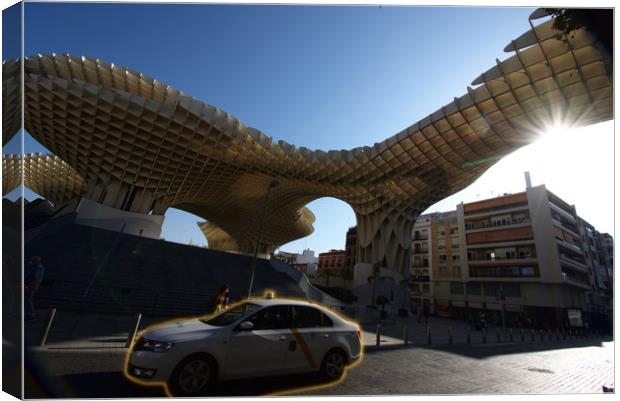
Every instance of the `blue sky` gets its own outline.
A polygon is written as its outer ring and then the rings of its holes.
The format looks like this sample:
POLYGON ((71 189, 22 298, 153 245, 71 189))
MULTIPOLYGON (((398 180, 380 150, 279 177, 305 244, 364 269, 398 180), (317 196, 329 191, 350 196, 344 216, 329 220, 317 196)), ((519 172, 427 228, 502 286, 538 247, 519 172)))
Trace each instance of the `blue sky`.
MULTIPOLYGON (((312 149, 343 149, 372 144, 391 136, 465 93, 472 80, 495 63, 495 58, 505 58, 504 46, 529 28, 528 18, 532 8, 424 7, 253 6, 122 4, 61 4, 25 3, 25 54, 69 53, 94 57, 136 70, 173 86, 199 99, 227 111, 249 126, 257 128, 276 139, 312 149)), ((343 202, 332 199, 319 199, 308 206, 316 213, 315 234, 285 246, 282 250, 299 251, 306 247, 319 251, 343 247, 346 228, 355 224, 354 212, 343 202)), ((197 217, 169 209, 162 235, 165 239, 182 242, 206 243, 196 226, 197 217)), ((46 150, 26 136, 26 152, 46 150)), ((523 170, 528 166, 518 166, 519 186, 523 170)), ((16 151, 13 143, 4 148, 5 152, 16 151)))

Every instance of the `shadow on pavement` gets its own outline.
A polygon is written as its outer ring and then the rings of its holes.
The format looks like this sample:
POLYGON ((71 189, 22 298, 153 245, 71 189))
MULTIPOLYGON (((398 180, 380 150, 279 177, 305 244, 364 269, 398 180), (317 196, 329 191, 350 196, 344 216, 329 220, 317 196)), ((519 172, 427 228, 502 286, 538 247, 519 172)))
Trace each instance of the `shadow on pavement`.
POLYGON ((48 383, 39 383, 39 385, 26 386, 26 398, 106 398, 129 397, 166 397, 163 387, 157 386, 141 386, 127 380, 121 372, 99 372, 95 373, 74 374, 48 377, 48 383))
MULTIPOLYGON (((95 373, 74 374, 51 377, 48 380, 53 381, 53 385, 36 385, 26 386, 26 398, 108 398, 131 397, 163 397, 167 396, 162 386, 142 386, 127 380, 121 372, 99 372, 95 373)), ((218 383, 214 389, 200 396, 214 397, 229 396, 257 396, 296 391, 303 387, 329 385, 330 383, 317 374, 297 374, 277 377, 227 381, 218 383)))
POLYGON ((367 348, 365 353, 386 352, 395 350, 410 349, 430 349, 477 359, 483 359, 500 355, 504 355, 566 349, 572 348, 595 347, 603 347, 603 342, 614 341, 611 339, 583 339, 579 340, 548 341, 540 342, 522 342, 518 341, 497 343, 495 342, 464 344, 443 344, 433 345, 411 344, 407 345, 401 344, 367 348))

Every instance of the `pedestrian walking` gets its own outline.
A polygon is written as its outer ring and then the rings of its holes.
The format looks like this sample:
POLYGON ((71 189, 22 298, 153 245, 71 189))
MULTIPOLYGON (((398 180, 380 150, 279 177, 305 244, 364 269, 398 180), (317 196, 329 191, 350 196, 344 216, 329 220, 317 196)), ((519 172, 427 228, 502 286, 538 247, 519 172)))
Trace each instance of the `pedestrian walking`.
POLYGON ((430 308, 428 303, 424 303, 422 308, 422 312, 424 316, 425 324, 428 325, 428 319, 430 312, 430 308))
POLYGON ((45 269, 39 256, 32 256, 29 270, 24 278, 24 289, 25 303, 24 305, 25 321, 29 322, 36 321, 35 308, 34 310, 33 298, 43 279, 45 273, 45 269))

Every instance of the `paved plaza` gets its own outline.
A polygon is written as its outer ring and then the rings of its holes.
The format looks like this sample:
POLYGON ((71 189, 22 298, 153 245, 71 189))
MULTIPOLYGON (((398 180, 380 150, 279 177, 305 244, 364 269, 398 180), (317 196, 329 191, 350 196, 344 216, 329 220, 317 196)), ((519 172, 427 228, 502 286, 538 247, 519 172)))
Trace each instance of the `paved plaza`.
MULTIPOLYGON (((519 332, 513 332, 513 342, 505 332, 497 343, 496 328, 490 327, 485 344, 479 331, 469 331, 465 322, 442 318, 430 318, 428 327, 414 317, 381 324, 381 345, 376 347, 376 324, 365 325, 366 354, 362 363, 348 372, 344 380, 339 384, 325 382, 317 375, 297 375, 272 378, 223 382, 212 392, 213 396, 245 396, 275 394, 341 395, 418 394, 527 394, 602 393, 602 385, 613 386, 614 356, 612 339, 608 337, 558 337, 553 332, 550 341, 548 334, 535 332, 533 339, 527 330, 522 341, 519 332), (409 343, 405 345, 403 339, 404 327, 408 327, 409 343), (427 328, 431 327, 431 345, 428 345, 427 328), (469 332, 472 343, 466 343, 469 332), (448 341, 452 331, 452 346, 448 341)), ((29 346, 27 358, 39 367, 35 376, 27 377, 26 397, 140 397, 165 396, 161 387, 144 387, 128 382, 122 374, 126 340, 133 321, 131 316, 108 316, 58 312, 45 346, 37 346, 46 311, 40 311, 40 321, 26 325, 26 341, 29 346)), ((141 328, 161 320, 144 318, 141 328)))

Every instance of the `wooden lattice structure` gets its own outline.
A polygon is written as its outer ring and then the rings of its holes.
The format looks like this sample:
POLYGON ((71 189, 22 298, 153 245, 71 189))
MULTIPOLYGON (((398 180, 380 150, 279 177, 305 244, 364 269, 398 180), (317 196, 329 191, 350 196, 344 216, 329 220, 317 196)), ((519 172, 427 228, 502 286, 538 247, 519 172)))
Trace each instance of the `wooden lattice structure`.
MULTIPOLYGON (((79 173, 86 183, 85 197, 112 207, 135 212, 162 214, 171 206, 199 215, 209 222, 200 228, 218 248, 252 252, 266 189, 274 178, 281 184, 271 191, 260 251, 264 252, 311 233, 314 216, 303 206, 320 197, 334 197, 349 203, 356 214, 358 231, 358 262, 386 261, 389 268, 404 272, 409 265, 412 227, 419 214, 434 203, 466 187, 503 156, 535 140, 546 128, 559 122, 576 127, 613 119, 613 91, 606 56, 592 35, 583 28, 567 35, 553 29, 551 20, 532 28, 504 49, 515 54, 479 76, 461 97, 379 144, 347 150, 313 151, 274 140, 256 129, 247 127, 228 113, 200 101, 143 74, 96 59, 66 55, 37 55, 25 59, 25 129, 79 173)), ((14 80, 18 70, 5 64, 3 81, 14 80)), ((4 116, 3 125, 9 127, 15 116, 4 116)))

